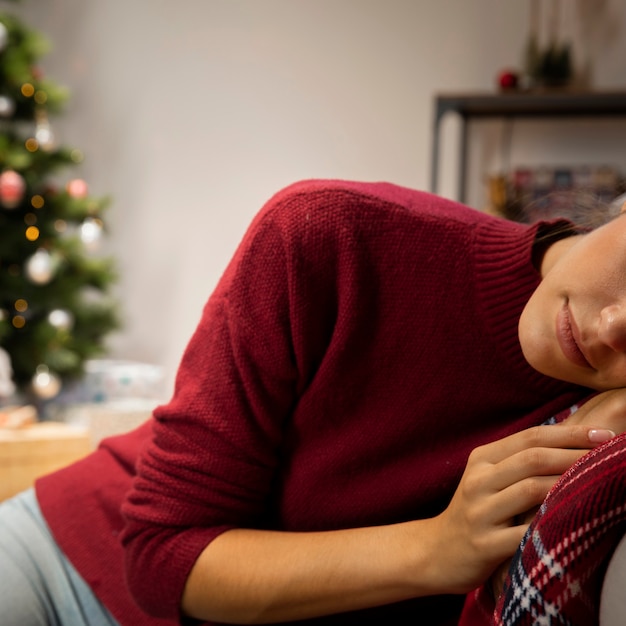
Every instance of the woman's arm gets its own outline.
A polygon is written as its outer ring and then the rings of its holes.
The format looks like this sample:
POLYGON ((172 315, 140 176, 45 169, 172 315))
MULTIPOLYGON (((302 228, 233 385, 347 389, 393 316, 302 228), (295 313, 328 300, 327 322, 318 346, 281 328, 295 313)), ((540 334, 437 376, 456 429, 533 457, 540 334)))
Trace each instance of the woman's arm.
POLYGON ((448 508, 435 518, 377 527, 313 533, 293 533, 237 529, 224 532, 203 551, 192 569, 183 594, 182 609, 185 614, 207 620, 242 623, 260 623, 293 620, 370 607, 425 595, 467 592, 482 583, 501 562, 512 555, 520 542, 528 524, 514 525, 514 517, 540 503, 561 474, 592 447, 612 436, 611 432, 581 425, 538 426, 476 449, 470 456, 465 472, 448 508))

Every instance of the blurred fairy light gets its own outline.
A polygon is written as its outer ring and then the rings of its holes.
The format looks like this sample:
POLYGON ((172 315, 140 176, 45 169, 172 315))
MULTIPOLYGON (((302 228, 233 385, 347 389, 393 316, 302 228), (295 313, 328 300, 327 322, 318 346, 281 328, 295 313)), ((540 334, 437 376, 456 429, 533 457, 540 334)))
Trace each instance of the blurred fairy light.
POLYGON ((15 310, 21 313, 25 312, 28 308, 28 304, 26 300, 20 298, 15 301, 14 306, 15 310))
POLYGON ((12 324, 16 329, 20 329, 24 327, 26 323, 26 322, 25 318, 21 315, 15 315, 12 319, 12 324))
POLYGON ((34 391, 40 398, 47 399, 55 397, 59 392, 61 388, 61 382, 58 376, 49 370, 50 369, 44 364, 37 366, 36 372, 32 380, 32 386, 34 391))
POLYGON ((38 150, 39 146, 39 142, 34 138, 28 138, 25 143, 25 145, 26 149, 30 152, 35 152, 38 150))
POLYGON ((30 83, 24 83, 21 88, 21 92, 24 97, 31 97, 35 94, 35 90, 34 86, 30 83))
POLYGON ((34 195, 31 199, 31 206, 36 209, 40 209, 44 207, 45 202, 44 198, 40 195, 36 194, 38 195, 34 195))
POLYGON ((29 226, 26 230, 26 234, 25 232, 26 238, 30 241, 36 241, 39 237, 40 233, 39 229, 35 226, 29 226))

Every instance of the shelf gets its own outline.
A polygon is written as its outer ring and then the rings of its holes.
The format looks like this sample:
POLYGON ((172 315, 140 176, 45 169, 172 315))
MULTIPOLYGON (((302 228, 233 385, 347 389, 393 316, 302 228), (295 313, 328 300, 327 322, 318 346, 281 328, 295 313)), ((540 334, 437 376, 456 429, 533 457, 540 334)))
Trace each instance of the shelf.
POLYGON ((431 175, 431 191, 437 192, 438 183, 440 128, 442 118, 449 113, 457 113, 461 119, 461 142, 459 159, 458 198, 461 202, 466 202, 466 178, 468 122, 474 118, 485 118, 594 117, 617 117, 626 116, 626 91, 596 91, 543 90, 528 92, 475 93, 459 94, 440 94, 435 96, 435 107, 432 152, 431 175))

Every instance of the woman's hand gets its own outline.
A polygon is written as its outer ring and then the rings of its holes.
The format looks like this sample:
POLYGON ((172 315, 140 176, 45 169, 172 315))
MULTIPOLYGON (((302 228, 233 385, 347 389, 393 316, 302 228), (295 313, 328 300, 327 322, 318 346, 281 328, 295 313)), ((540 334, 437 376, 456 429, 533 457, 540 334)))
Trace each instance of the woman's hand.
MULTIPOLYGON (((600 393, 592 398, 562 423, 572 425, 590 425, 609 429, 616 433, 626 432, 626 389, 617 389, 600 393)), ((500 594, 510 565, 510 558, 499 565, 490 578, 491 588, 495 598, 500 594)), ((534 507, 528 511, 518 516, 518 522, 526 526, 531 523, 538 509, 534 507)))
MULTIPOLYGON (((436 525, 434 533, 440 558, 433 564, 432 579, 441 592, 464 593, 482 584, 496 568, 514 554, 530 522, 530 518, 523 515, 540 504, 556 481, 571 465, 595 446, 612 437, 615 433, 595 425, 591 427, 588 422, 535 427, 478 448, 471 453, 466 469, 448 508, 433 521, 436 525)), ((592 416, 589 409, 589 421, 592 416)))

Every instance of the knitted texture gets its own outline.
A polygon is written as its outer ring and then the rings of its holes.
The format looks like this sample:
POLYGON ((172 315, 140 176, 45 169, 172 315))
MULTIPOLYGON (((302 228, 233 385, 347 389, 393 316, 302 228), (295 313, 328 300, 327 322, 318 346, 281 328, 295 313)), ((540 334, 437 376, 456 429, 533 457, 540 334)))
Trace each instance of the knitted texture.
MULTIPOLYGON (((156 410, 151 429, 132 440, 111 440, 99 458, 123 464, 130 493, 122 509, 126 524, 123 534, 129 587, 147 614, 143 623, 151 623, 147 613, 177 620, 183 587, 193 563, 217 535, 234 526, 305 532, 385 524, 433 516, 446 507, 473 448, 540 422, 582 397, 581 390, 537 374, 524 360, 517 340, 517 323, 524 304, 539 280, 530 255, 537 228, 506 222, 432 195, 387 184, 308 181, 292 186, 271 199, 254 220, 206 306, 182 360, 172 401, 156 410), (135 478, 132 458, 143 447, 135 478)), ((68 473, 40 484, 40 500, 57 540, 91 585, 96 586, 107 566, 120 578, 118 586, 98 586, 98 593, 116 617, 124 616, 129 602, 117 539, 120 488, 112 494, 107 487, 105 466, 91 472, 88 460, 78 476, 68 473), (99 485, 96 491, 76 486, 85 502, 63 502, 69 516, 87 511, 82 528, 102 528, 96 539, 79 533, 51 502, 62 493, 72 493, 72 481, 99 485), (105 556, 97 564, 85 564, 86 543, 105 556), (115 532, 106 533, 107 519, 115 522, 115 532)), ((463 598, 437 596, 306 622, 310 624, 416 624, 456 623, 463 598)))
POLYGON ((598 624, 602 582, 610 557, 626 531, 626 435, 622 435, 591 451, 571 467, 553 487, 532 523, 511 564, 502 593, 495 604, 487 587, 482 587, 469 597, 459 626, 593 626, 598 624))

